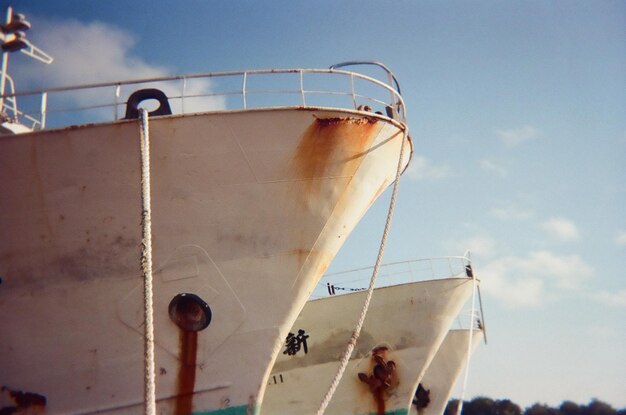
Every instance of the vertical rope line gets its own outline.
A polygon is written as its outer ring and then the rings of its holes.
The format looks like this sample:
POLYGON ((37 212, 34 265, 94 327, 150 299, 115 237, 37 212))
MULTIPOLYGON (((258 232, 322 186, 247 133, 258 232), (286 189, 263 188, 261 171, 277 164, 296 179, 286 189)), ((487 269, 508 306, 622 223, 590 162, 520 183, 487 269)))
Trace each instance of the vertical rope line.
POLYGON ((398 193, 399 181, 402 172, 405 141, 408 136, 408 127, 405 125, 401 141, 399 157, 394 184, 387 217, 376 261, 361 313, 351 337, 345 349, 336 374, 319 408, 315 415, 323 415, 334 394, 343 375, 360 334, 369 306, 373 292, 374 287, 379 271, 387 239, 398 193))
POLYGON ((470 330, 467 349, 466 363, 465 368, 464 379, 460 398, 458 402, 456 415, 460 415, 463 407, 463 402, 465 395, 468 381, 469 369, 472 351, 473 336, 475 320, 475 309, 476 289, 477 285, 475 277, 472 277, 472 301, 470 330))
POLYGON ((140 125, 141 168, 142 202, 142 247, 141 264, 144 281, 144 406, 144 414, 151 415, 156 414, 154 343, 153 298, 152 269, 151 217, 150 156, 149 126, 147 109, 140 109, 140 125))

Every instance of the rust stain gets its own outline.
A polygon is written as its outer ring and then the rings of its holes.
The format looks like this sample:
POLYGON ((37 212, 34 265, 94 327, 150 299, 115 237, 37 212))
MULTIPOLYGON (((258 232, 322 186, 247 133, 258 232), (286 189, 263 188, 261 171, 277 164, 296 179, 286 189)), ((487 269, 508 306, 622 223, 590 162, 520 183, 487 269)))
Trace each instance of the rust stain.
POLYGON ((294 165, 296 172, 296 177, 301 180, 308 180, 307 191, 313 191, 319 189, 319 178, 343 176, 354 174, 359 164, 361 157, 369 147, 379 127, 377 119, 361 118, 318 118, 307 128, 299 142, 294 159, 294 165))
POLYGON ((0 414, 21 414, 38 415, 46 413, 46 408, 47 400, 45 396, 35 393, 12 390, 5 386, 2 386, 0 390, 0 401, 5 402, 10 401, 11 405, 0 408, 0 414))
POLYGON ((300 268, 303 265, 308 257, 312 252, 313 251, 301 248, 297 248, 299 249, 294 249, 289 252, 289 254, 297 258, 298 262, 300 264, 300 268))
MULTIPOLYGON (((310 260, 313 272, 310 274, 315 276, 316 280, 322 277, 332 260, 333 256, 327 253, 316 250, 309 250, 301 248, 290 250, 289 254, 297 258, 299 266, 301 269, 307 260, 310 260)), ((292 287, 296 284, 299 278, 300 274, 293 280, 292 287)))
POLYGON ((196 373, 197 345, 197 332, 180 330, 180 366, 178 376, 178 387, 175 405, 175 415, 187 415, 192 413, 192 407, 196 373))
POLYGON ((371 375, 364 373, 358 373, 358 377, 360 381, 368 385, 369 389, 373 396, 376 406, 377 415, 385 415, 386 399, 389 393, 398 386, 399 382, 396 370, 396 365, 394 361, 387 359, 387 354, 388 348, 383 346, 373 349, 371 358, 373 366, 371 370, 371 375))

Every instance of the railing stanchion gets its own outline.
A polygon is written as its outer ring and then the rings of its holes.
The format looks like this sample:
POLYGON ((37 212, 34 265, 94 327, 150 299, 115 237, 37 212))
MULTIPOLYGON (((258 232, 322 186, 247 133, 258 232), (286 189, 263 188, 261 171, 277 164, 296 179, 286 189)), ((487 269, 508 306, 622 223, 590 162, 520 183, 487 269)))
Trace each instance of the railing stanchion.
POLYGON ((47 92, 43 92, 42 94, 41 101, 41 105, 40 109, 41 113, 40 124, 40 129, 44 129, 46 124, 46 120, 47 102, 47 92))
MULTIPOLYGON (((393 117, 394 119, 398 117, 399 112, 397 107, 396 98, 394 92, 390 90, 390 99, 393 117)), ((388 71, 389 72, 387 72, 389 85, 393 85, 394 83, 394 78, 392 73, 388 71)))
POLYGON ((351 95, 354 109, 357 109, 357 104, 356 99, 354 82, 354 78, 353 74, 350 74, 351 90, 351 95))
POLYGON ((302 102, 302 106, 305 107, 306 107, 305 95, 304 91, 303 78, 303 71, 301 70, 299 71, 300 79, 300 90, 302 102))
POLYGON ((242 89, 243 103, 244 109, 247 109, 246 89, 247 79, 247 72, 244 72, 243 75, 243 85, 242 89))
POLYGON ((181 101, 181 113, 184 114, 185 114, 185 97, 187 81, 187 78, 183 76, 182 81, 181 101))
POLYGON ((117 84, 115 89, 114 92, 114 120, 117 121, 118 119, 118 109, 120 94, 121 85, 117 84))

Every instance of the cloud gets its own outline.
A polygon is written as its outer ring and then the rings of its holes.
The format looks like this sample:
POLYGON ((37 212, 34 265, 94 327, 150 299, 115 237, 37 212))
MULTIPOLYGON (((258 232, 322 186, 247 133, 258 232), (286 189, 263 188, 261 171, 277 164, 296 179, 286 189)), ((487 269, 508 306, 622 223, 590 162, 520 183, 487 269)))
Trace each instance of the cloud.
POLYGON ((621 246, 626 246, 626 231, 622 230, 620 230, 616 233, 614 241, 616 245, 621 246))
POLYGON ((511 256, 497 259, 480 266, 477 272, 482 279, 482 286, 484 291, 506 305, 514 308, 536 306, 549 299, 554 299, 567 292, 577 291, 581 290, 586 280, 594 274, 594 270, 576 255, 558 255, 549 251, 535 251, 525 257, 511 256))
POLYGON ((626 289, 623 289, 615 292, 601 291, 595 292, 592 296, 595 300, 608 305, 618 307, 626 307, 626 289))
MULTIPOLYGON (((16 60, 15 72, 19 75, 20 85, 32 88, 49 88, 55 86, 66 86, 171 76, 173 71, 163 66, 149 64, 133 51, 138 39, 130 33, 115 26, 100 22, 81 22, 69 19, 64 20, 43 18, 37 20, 37 31, 33 35, 35 44, 55 59, 51 65, 45 65, 25 59, 16 60)), ((114 87, 68 93, 49 94, 49 105, 74 103, 81 106, 90 105, 108 105, 114 102, 114 87)), ((167 82, 156 85, 170 98, 170 104, 174 112, 180 111, 180 101, 172 98, 181 95, 182 81, 167 82)), ((205 95, 211 92, 211 83, 206 79, 190 81, 186 87, 186 95, 205 95)), ((190 103, 185 103, 186 111, 224 108, 224 99, 205 97, 201 105, 196 105, 197 109, 190 103)), ((125 102, 128 95, 135 90, 155 86, 153 83, 123 87, 119 102, 125 102)), ((105 114, 112 114, 112 106, 105 114)))
POLYGON ((438 180, 447 178, 452 175, 452 169, 447 165, 441 165, 437 166, 432 164, 427 158, 414 154, 413 159, 406 172, 408 176, 416 180, 438 180))
POLYGON ((567 219, 563 218, 553 218, 541 224, 541 228, 551 236, 559 240, 567 242, 572 241, 578 240, 580 237, 578 228, 575 223, 567 219))
POLYGON ((169 72, 166 68, 147 64, 140 57, 133 55, 132 50, 137 41, 132 34, 114 26, 99 22, 84 23, 74 20, 51 20, 45 19, 37 23, 37 40, 38 46, 54 57, 54 62, 43 70, 31 63, 24 66, 29 76, 39 76, 43 73, 48 82, 55 85, 72 85, 97 82, 103 82, 166 76, 169 72))
POLYGON ((484 234, 480 234, 466 239, 455 240, 452 244, 452 250, 456 252, 468 250, 474 255, 484 258, 492 257, 497 251, 497 243, 491 236, 484 234))
POLYGON ((480 160, 479 164, 482 169, 498 174, 501 177, 505 177, 508 175, 508 171, 502 166, 490 160, 485 159, 481 160, 480 160))
POLYGON ((517 206, 511 204, 511 205, 505 207, 495 208, 490 209, 489 212, 492 215, 501 220, 526 220, 532 217, 534 215, 531 211, 523 209, 517 206))
POLYGON ((529 125, 527 125, 517 128, 500 130, 496 130, 496 133, 505 145, 512 147, 516 146, 520 144, 531 140, 536 139, 541 136, 541 131, 529 125))

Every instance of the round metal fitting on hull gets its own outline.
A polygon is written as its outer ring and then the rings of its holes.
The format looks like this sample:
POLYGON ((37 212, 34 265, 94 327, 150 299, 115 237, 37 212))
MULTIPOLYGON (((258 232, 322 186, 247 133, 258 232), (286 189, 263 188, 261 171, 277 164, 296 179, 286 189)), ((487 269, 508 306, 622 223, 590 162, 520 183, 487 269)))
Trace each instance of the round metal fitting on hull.
POLYGON ((200 331, 209 326, 212 318, 212 313, 208 304, 197 295, 188 293, 182 293, 175 296, 171 301, 168 308, 170 319, 181 329, 185 331, 192 332, 200 331))

